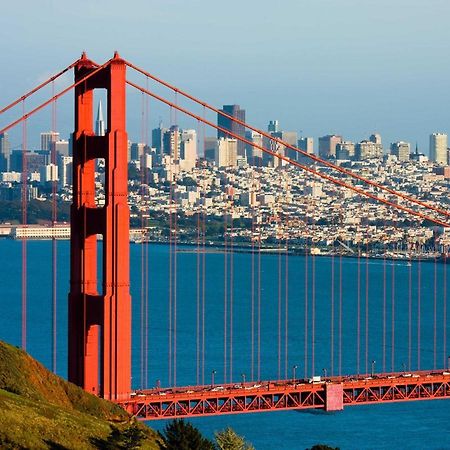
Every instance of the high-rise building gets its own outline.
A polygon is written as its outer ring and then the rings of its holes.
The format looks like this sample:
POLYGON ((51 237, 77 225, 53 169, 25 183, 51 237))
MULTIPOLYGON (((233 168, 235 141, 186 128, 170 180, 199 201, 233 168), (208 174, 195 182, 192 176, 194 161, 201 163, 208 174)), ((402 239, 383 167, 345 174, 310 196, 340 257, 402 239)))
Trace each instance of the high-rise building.
POLYGON ((381 135, 378 133, 374 133, 369 137, 369 141, 374 143, 377 144, 382 144, 382 142, 381 135))
POLYGON ((342 142, 342 136, 334 135, 327 135, 319 138, 319 156, 325 159, 329 158, 336 157, 336 145, 342 142))
POLYGON ((369 140, 363 140, 355 145, 355 159, 359 161, 363 161, 364 160, 382 158, 383 154, 383 148, 381 143, 374 142, 369 140))
POLYGON ((181 136, 181 132, 178 125, 172 125, 170 129, 164 132, 163 137, 163 153, 171 156, 174 161, 179 160, 180 156, 181 136))
POLYGON ((98 104, 97 116, 95 124, 95 134, 98 136, 104 136, 106 131, 105 124, 103 117, 102 106, 101 99, 98 104))
POLYGON ((219 167, 235 167, 237 164, 237 140, 228 138, 218 138, 217 145, 215 155, 215 164, 219 167))
POLYGON ((355 144, 352 142, 348 141, 344 141, 342 142, 337 144, 336 147, 336 159, 341 160, 349 160, 354 159, 355 153, 355 144))
POLYGON ((58 141, 60 138, 60 136, 59 132, 51 131, 49 132, 45 132, 40 134, 40 142, 41 144, 40 149, 46 151, 50 151, 51 149, 51 144, 54 142, 58 141))
POLYGON ((430 135, 430 160, 435 162, 439 164, 447 164, 447 141, 448 139, 446 134, 440 133, 434 133, 430 135))
POLYGON ((63 188, 72 184, 72 170, 73 158, 70 156, 58 156, 58 168, 59 188, 63 188))
POLYGON ((145 151, 146 147, 147 146, 143 143, 132 143, 130 149, 130 156, 131 160, 140 160, 145 151))
MULTIPOLYGON (((217 122, 219 127, 229 131, 238 136, 245 138, 245 126, 238 123, 234 121, 230 118, 224 116, 219 113, 224 113, 241 121, 245 123, 245 110, 241 109, 239 105, 223 105, 223 109, 218 113, 217 122)), ((237 151, 239 156, 245 156, 245 143, 237 139, 237 151)), ((233 136, 221 130, 218 130, 217 136, 220 140, 220 138, 233 138, 233 136)))
POLYGON ((259 148, 263 146, 263 136, 259 133, 253 131, 249 131, 250 135, 249 140, 253 143, 259 147, 251 146, 251 150, 247 154, 247 159, 249 164, 257 166, 262 166, 263 156, 263 151, 259 148))
POLYGON ((268 132, 273 133, 279 132, 280 130, 279 125, 279 121, 277 120, 270 120, 268 126, 268 132))
POLYGON ((314 154, 314 141, 312 137, 302 137, 298 139, 298 148, 310 154, 314 154))
POLYGON ((162 122, 160 122, 158 128, 153 129, 152 132, 152 147, 156 149, 156 154, 160 156, 163 152, 164 133, 169 130, 163 127, 162 122))
POLYGON ((57 140, 59 141, 52 142, 51 145, 51 151, 55 150, 56 154, 56 156, 60 155, 61 156, 69 156, 69 141, 65 140, 57 140))
MULTIPOLYGON (((284 142, 292 146, 296 147, 298 142, 298 136, 297 132, 291 131, 279 131, 277 132, 272 132, 271 135, 282 140, 284 142)), ((282 154, 288 157, 293 160, 297 160, 298 152, 287 147, 279 143, 276 143, 279 150, 282 150, 282 154)))
MULTIPOLYGON (((181 144, 180 153, 180 169, 188 172, 192 170, 196 166, 197 154, 197 142, 196 138, 191 135, 187 134, 186 136, 191 136, 186 138, 182 140, 181 144)), ((189 131, 194 131, 194 135, 195 133, 194 129, 189 131)))
POLYGON ((0 135, 0 172, 9 172, 10 168, 10 164, 11 150, 9 139, 7 133, 3 133, 1 134, 0 135))
POLYGON ((398 160, 398 161, 402 162, 411 160, 410 159, 410 144, 406 142, 400 141, 398 142, 392 143, 390 148, 391 150, 391 154, 396 156, 398 160))

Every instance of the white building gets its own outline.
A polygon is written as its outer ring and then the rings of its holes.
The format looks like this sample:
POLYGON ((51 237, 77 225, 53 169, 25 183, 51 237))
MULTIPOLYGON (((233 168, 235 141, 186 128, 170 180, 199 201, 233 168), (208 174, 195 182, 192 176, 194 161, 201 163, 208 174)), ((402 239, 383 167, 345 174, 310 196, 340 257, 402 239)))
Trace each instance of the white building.
POLYGON ((440 133, 434 133, 430 135, 430 160, 435 162, 439 164, 447 164, 447 143, 448 139, 446 134, 440 133))
POLYGON ((228 138, 221 138, 217 140, 215 155, 215 162, 216 166, 221 167, 236 167, 237 161, 237 140, 228 138))

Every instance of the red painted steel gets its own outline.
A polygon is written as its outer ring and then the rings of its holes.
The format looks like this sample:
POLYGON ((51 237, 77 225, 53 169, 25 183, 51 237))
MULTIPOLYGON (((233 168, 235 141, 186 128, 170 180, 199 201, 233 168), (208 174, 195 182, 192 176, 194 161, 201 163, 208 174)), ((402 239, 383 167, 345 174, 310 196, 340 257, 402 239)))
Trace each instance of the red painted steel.
POLYGON ((310 409, 341 410, 345 406, 365 404, 439 399, 450 399, 450 372, 433 372, 401 373, 397 372, 371 377, 331 377, 316 383, 311 380, 291 380, 216 386, 198 386, 170 389, 158 389, 134 392, 127 400, 118 402, 123 408, 141 420, 147 420, 258 412, 293 409, 310 409))
POLYGON ((73 139, 73 203, 71 209, 71 288, 69 296, 69 380, 90 392, 111 400, 127 399, 131 390, 131 300, 129 290, 129 210, 127 202, 127 136, 125 128, 126 110, 125 83, 126 65, 117 53, 108 65, 101 69, 84 55, 75 66, 75 82, 86 79, 75 87, 75 129, 73 139), (93 91, 97 88, 107 89, 108 105, 107 131, 105 136, 95 136, 93 129, 93 91), (95 205, 95 166, 97 158, 105 158, 105 206, 101 208, 95 205), (103 235, 102 274, 102 293, 97 290, 97 234, 103 235), (96 74, 87 79, 88 75, 96 70, 96 74))

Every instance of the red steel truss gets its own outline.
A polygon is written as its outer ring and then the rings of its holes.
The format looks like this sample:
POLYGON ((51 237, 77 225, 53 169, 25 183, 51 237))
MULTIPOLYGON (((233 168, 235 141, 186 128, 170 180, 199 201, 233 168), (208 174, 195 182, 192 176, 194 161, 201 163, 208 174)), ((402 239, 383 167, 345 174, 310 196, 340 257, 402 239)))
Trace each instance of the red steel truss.
POLYGON ((340 378, 334 377, 318 382, 311 382, 305 380, 270 382, 262 382, 258 384, 246 384, 177 388, 166 390, 137 391, 128 400, 119 402, 122 407, 141 420, 147 420, 258 412, 294 409, 322 409, 328 411, 342 410, 344 406, 379 403, 439 399, 450 399, 450 372, 430 373, 420 372, 415 374, 395 373, 363 378, 351 377, 340 378))

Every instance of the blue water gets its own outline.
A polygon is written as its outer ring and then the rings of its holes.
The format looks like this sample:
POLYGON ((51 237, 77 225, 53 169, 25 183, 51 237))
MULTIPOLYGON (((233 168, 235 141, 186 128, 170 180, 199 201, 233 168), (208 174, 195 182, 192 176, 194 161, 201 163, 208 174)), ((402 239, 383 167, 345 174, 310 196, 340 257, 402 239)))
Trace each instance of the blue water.
MULTIPOLYGON (((357 373, 357 342, 358 266, 360 271, 360 374, 371 370, 372 360, 377 371, 393 369, 416 369, 418 365, 417 311, 420 285, 421 316, 420 339, 420 368, 432 369, 434 365, 434 296, 437 300, 436 323, 436 366, 442 368, 447 362, 450 343, 443 344, 444 324, 443 315, 445 294, 444 273, 450 266, 414 262, 410 268, 405 262, 385 263, 381 260, 362 261, 359 267, 356 259, 342 259, 342 374, 357 373), (369 274, 368 296, 369 312, 367 359, 365 341, 366 268, 369 274), (392 291, 395 299, 395 336, 393 353, 391 329, 392 291), (386 348, 383 355, 383 306, 384 290, 386 294, 386 348), (412 304, 410 360, 408 308, 410 296, 412 304)), ((346 449, 432 448, 437 449, 450 448, 449 400, 438 400, 401 404, 348 407, 343 412, 328 414, 317 412, 278 412, 192 419, 193 423, 208 436, 229 425, 253 443, 256 449, 303 449, 320 442, 346 449)), ((305 370, 305 257, 290 256, 288 266, 288 343, 286 356, 283 330, 280 376, 292 376, 292 366, 297 365, 297 376, 339 373, 338 319, 339 315, 339 258, 315 258, 313 279, 313 258, 308 258, 308 324, 307 366, 305 370), (315 278, 315 363, 313 369, 311 359, 312 287, 315 278), (331 300, 334 296, 335 309, 334 334, 334 359, 331 361, 331 300), (335 273, 334 286, 332 282, 332 269, 335 273)), ((28 273, 27 350, 47 367, 51 367, 51 242, 30 241, 28 245, 28 273)), ((164 245, 149 245, 149 338, 148 371, 144 370, 150 388, 158 381, 168 387, 168 283, 169 247, 164 245)), ((197 258, 195 253, 183 252, 177 256, 177 385, 196 384, 196 344, 197 258)), ((206 343, 204 379, 209 384, 212 370, 216 370, 215 383, 224 382, 223 334, 224 256, 220 253, 206 254, 206 343)), ((247 380, 251 380, 251 254, 234 254, 233 311, 233 362, 232 380, 238 382, 244 372, 247 380)), ((21 341, 21 242, 0 239, 0 339, 19 345, 21 341)), ((278 255, 262 255, 261 305, 261 379, 266 380, 279 378, 278 355, 278 255)), ((57 372, 64 377, 67 372, 66 362, 68 269, 69 242, 58 242, 58 347, 57 372)), ((131 276, 133 304, 133 387, 142 388, 140 357, 141 258, 144 247, 133 245, 131 249, 131 276)), ((283 276, 281 289, 282 303, 281 310, 283 326, 285 319, 285 280, 283 276)), ((150 422, 151 427, 164 428, 165 421, 150 422)), ((230 359, 227 363, 227 382, 230 377, 230 359)), ((285 270, 284 255, 280 263, 285 270)))

